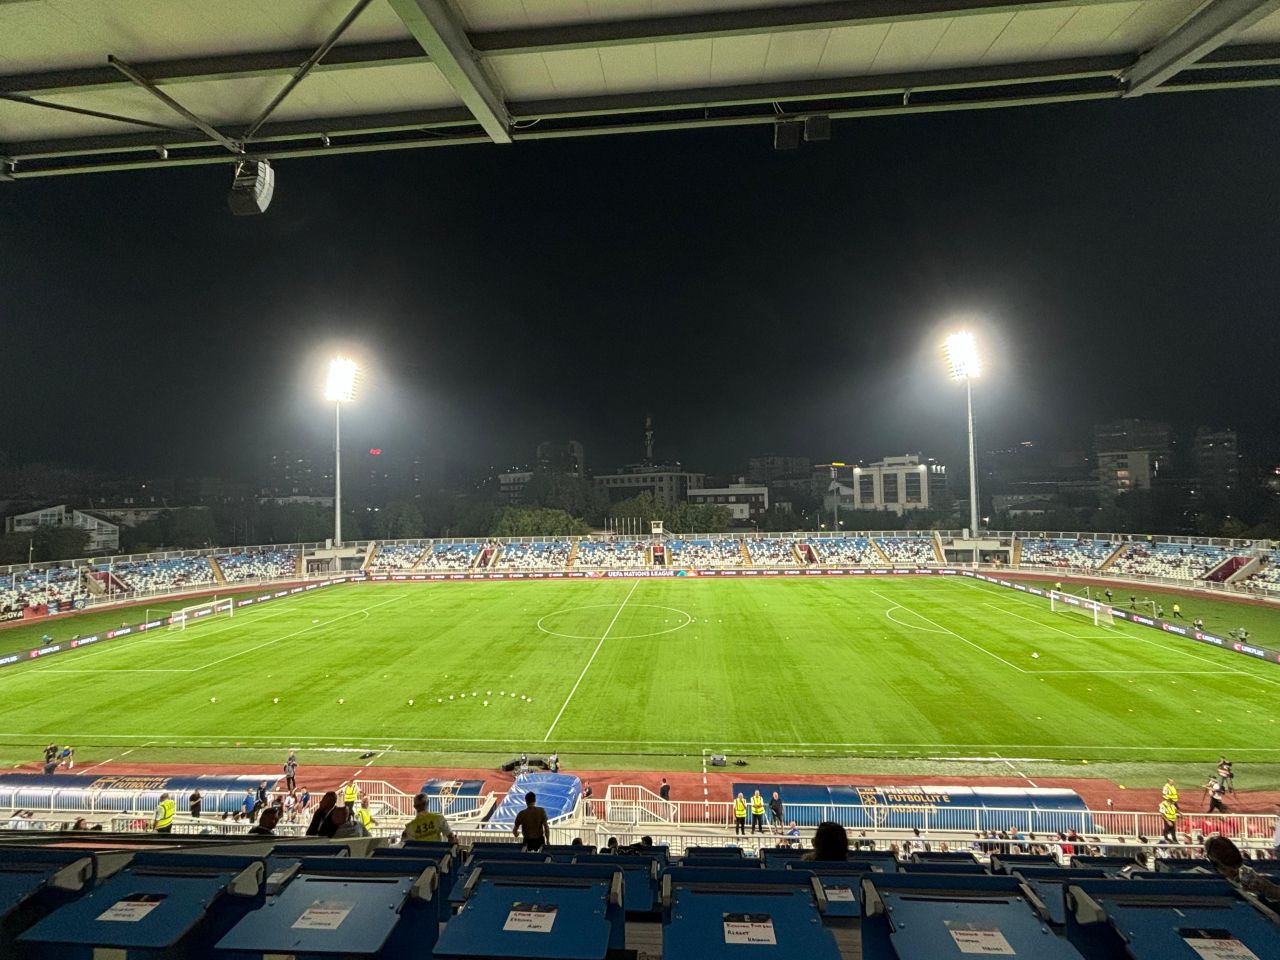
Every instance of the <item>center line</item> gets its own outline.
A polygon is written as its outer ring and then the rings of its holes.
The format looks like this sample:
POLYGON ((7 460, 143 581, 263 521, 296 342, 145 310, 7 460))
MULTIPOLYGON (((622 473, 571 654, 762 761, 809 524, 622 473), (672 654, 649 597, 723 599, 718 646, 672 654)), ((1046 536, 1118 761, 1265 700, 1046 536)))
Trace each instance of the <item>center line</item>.
POLYGON ((610 623, 605 630, 556 717, 544 737, 544 742, 548 741, 559 721, 606 639, 616 623, 621 613, 630 599, 640 580, 636 579, 633 583, 632 587, 622 602, 610 623))

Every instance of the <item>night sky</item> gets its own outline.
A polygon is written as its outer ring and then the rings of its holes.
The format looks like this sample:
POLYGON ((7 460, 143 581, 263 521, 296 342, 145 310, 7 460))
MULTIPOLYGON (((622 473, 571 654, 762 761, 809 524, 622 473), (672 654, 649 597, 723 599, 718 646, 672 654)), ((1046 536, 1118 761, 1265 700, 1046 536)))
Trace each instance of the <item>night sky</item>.
POLYGON ((639 459, 642 416, 654 415, 659 454, 711 472, 741 469, 748 455, 769 452, 866 459, 916 450, 958 462, 963 448, 962 391, 946 379, 937 346, 957 316, 978 328, 990 367, 976 400, 984 448, 1026 438, 1083 450, 1095 419, 1141 416, 1240 429, 1244 449, 1267 447, 1280 432, 1275 374, 1280 350, 1280 91, 1149 96, 1137 101, 836 122, 833 141, 775 154, 768 127, 452 148, 279 163, 275 201, 265 217, 233 218, 224 204, 231 169, 217 166, 0 184, 0 278, 6 374, 0 381, 0 448, 11 464, 38 460, 136 471, 249 473, 267 449, 327 444, 332 413, 320 400, 323 361, 344 344, 365 362, 367 376, 347 417, 349 442, 475 466, 523 462, 540 438, 581 438, 595 470, 639 459))

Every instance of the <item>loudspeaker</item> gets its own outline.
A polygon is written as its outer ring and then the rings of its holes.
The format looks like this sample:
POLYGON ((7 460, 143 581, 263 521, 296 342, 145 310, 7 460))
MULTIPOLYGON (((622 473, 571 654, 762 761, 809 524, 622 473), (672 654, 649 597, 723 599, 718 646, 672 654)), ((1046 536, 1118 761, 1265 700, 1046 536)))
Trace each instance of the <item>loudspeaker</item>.
POLYGON ((793 150, 798 148, 802 130, 802 124, 798 122, 777 122, 774 128, 774 140, 773 145, 775 150, 793 150))
POLYGON ((726 766, 727 762, 727 757, 723 754, 712 754, 710 760, 711 766, 726 766))
POLYGON ((804 142, 828 141, 831 137, 831 122, 829 116, 810 116, 804 120, 804 142))
POLYGON ((245 161, 238 166, 232 187, 228 195, 228 202, 231 212, 238 216, 262 214, 269 206, 273 196, 275 180, 274 171, 269 162, 264 161, 245 161))

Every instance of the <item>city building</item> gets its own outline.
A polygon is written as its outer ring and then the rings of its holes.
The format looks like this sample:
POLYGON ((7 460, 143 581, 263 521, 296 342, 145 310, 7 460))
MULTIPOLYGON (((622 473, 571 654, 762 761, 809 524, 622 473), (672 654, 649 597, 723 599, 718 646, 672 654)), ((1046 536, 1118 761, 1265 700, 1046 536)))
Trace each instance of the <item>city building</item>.
POLYGON ((5 532, 11 534, 31 534, 42 527, 72 527, 85 531, 89 537, 86 547, 88 553, 109 553, 119 551, 119 525, 95 513, 72 508, 65 504, 58 504, 10 516, 5 519, 5 532))
POLYGON ((1168 423, 1129 418, 1094 426, 1094 449, 1096 454, 1132 451, 1141 451, 1153 454, 1152 459, 1156 473, 1166 465, 1172 453, 1173 443, 1172 434, 1168 423))
POLYGON ((767 483, 786 478, 808 477, 813 467, 810 458, 804 457, 773 455, 749 457, 745 480, 756 483, 767 483))
POLYGON ((597 489, 604 491, 612 502, 632 498, 647 490, 661 506, 670 508, 687 499, 689 491, 703 488, 705 474, 685 471, 680 463, 664 464, 641 463, 624 466, 614 473, 598 475, 592 480, 597 489))
POLYGON ((536 447, 536 458, 539 468, 579 478, 585 477, 586 462, 584 446, 580 441, 570 440, 566 441, 543 441, 536 447))
POLYGON ((885 510, 901 515, 908 510, 938 508, 947 495, 947 474, 945 466, 932 459, 924 459, 919 455, 892 456, 867 465, 855 465, 848 471, 851 475, 848 481, 843 480, 844 465, 835 465, 839 477, 829 485, 824 501, 824 509, 829 512, 834 509, 838 497, 840 510, 885 510))
POLYGON ((766 484, 750 484, 741 479, 736 483, 731 483, 722 487, 705 487, 697 489, 690 489, 687 493, 687 501, 692 504, 719 506, 728 509, 734 521, 740 523, 755 521, 769 509, 769 492, 766 484))
POLYGON ((1104 493, 1116 495, 1136 490, 1150 490, 1160 464, 1160 452, 1145 450, 1114 450, 1097 453, 1097 469, 1100 488, 1104 493))
POLYGON ((270 455, 264 469, 259 485, 259 494, 266 498, 307 497, 333 495, 333 458, 330 454, 327 459, 318 459, 308 453, 288 450, 270 455))
POLYGON ((513 469, 498 474, 498 500, 508 504, 519 504, 525 501, 526 488, 534 476, 534 471, 527 469, 513 469))
POLYGON ((1231 430, 1215 431, 1202 427, 1195 431, 1192 446, 1192 452, 1196 473, 1204 490, 1211 494, 1225 495, 1239 487, 1240 459, 1237 433, 1231 430))

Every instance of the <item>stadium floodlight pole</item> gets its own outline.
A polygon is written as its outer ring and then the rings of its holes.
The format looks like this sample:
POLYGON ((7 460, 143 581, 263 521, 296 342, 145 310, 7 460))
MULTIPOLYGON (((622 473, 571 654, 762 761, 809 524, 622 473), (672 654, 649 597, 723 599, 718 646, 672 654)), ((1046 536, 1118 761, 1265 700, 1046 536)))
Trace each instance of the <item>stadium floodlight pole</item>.
POLYGON ((356 363, 348 358, 336 357, 330 363, 325 394, 325 399, 335 404, 335 498, 334 543, 336 547, 342 544, 341 517, 341 472, 340 413, 342 404, 353 400, 357 369, 356 363))
POLYGON ((945 348, 953 379, 965 382, 967 402, 968 448, 969 458, 970 536, 976 536, 979 522, 973 406, 972 381, 981 374, 981 364, 974 335, 967 331, 959 331, 947 337, 945 348))

